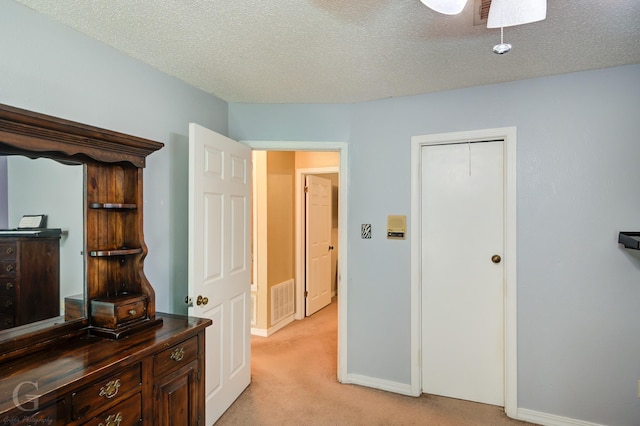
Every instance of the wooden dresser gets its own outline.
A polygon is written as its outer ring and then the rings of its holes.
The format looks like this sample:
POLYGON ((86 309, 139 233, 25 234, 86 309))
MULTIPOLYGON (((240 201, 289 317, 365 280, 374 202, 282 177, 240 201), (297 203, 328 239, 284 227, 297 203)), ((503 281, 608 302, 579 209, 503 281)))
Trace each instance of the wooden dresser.
POLYGON ((204 421, 204 407, 202 399, 204 394, 204 330, 212 321, 164 314, 158 314, 163 320, 162 324, 117 340, 88 335, 58 344, 55 348, 26 355, 2 364, 2 383, 0 387, 0 425, 139 425, 202 425, 204 421))
MULTIPOLYGON (((84 286, 82 294, 62 295, 65 314, 0 331, 0 425, 93 425, 97 426, 158 425, 188 426, 203 425, 205 421, 204 388, 205 330, 212 320, 156 313, 155 290, 144 274, 144 260, 148 252, 143 233, 143 170, 148 155, 162 148, 162 143, 16 108, 0 104, 0 153, 4 155, 23 155, 31 158, 44 157, 63 163, 81 163, 83 167, 84 231, 83 254, 84 266, 84 286)), ((17 239, 9 241, 0 238, 0 264, 3 288, 23 292, 24 278, 34 271, 26 266, 30 258, 40 266, 45 252, 53 254, 54 246, 25 257, 29 241, 17 239)), ((49 290, 31 296, 40 311, 49 302, 60 315, 61 298, 57 289, 58 272, 52 263, 51 274, 33 278, 49 290)), ((22 299, 16 295, 14 299, 16 321, 21 321, 22 299)))
POLYGON ((60 315, 60 288, 59 284, 60 268, 60 232, 57 237, 22 236, 0 235, 0 330, 33 322, 60 315))

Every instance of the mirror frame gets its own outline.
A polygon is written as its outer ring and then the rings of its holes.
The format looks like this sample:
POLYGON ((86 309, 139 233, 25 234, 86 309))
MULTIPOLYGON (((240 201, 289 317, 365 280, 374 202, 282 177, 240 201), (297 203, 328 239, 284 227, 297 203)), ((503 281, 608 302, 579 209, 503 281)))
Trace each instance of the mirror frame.
MULTIPOLYGON (((127 163, 139 168, 144 168, 146 164, 146 156, 163 147, 162 143, 92 126, 38 113, 6 105, 0 104, 0 152, 11 155, 22 155, 32 158, 44 157, 63 162, 83 163, 86 177, 86 163, 93 162, 112 164, 127 163)), ((61 316, 20 326, 0 332, 0 362, 54 343, 61 339, 68 339, 85 334, 89 324, 87 308, 87 296, 88 292, 85 267, 83 272, 84 288, 84 317, 67 321, 61 316)), ((83 253, 86 266, 87 255, 87 205, 84 209, 84 236, 83 253)), ((84 184, 83 197, 86 205, 87 189, 84 184)))

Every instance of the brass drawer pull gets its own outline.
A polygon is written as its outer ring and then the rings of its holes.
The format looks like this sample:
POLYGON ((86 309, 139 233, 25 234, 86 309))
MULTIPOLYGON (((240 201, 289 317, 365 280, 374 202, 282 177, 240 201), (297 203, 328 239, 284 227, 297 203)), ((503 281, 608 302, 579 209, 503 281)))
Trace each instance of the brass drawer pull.
POLYGON ((134 315, 138 312, 134 309, 132 309, 128 311, 129 315, 133 316, 134 315))
POLYGON ((183 347, 180 348, 175 350, 171 353, 170 358, 171 359, 176 361, 177 362, 181 361, 184 357, 185 352, 183 347))
POLYGON ((99 425, 97 426, 119 426, 123 419, 122 415, 119 411, 118 413, 114 415, 110 415, 105 419, 105 423, 99 423, 99 425))
POLYGON ((103 396, 109 399, 113 398, 118 392, 119 388, 121 385, 120 379, 116 379, 116 380, 108 382, 104 388, 103 386, 100 390, 99 396, 103 396))
POLYGON ((9 282, 7 282, 6 285, 6 289, 9 290, 13 288, 14 287, 13 283, 9 282))
POLYGON ((13 254, 14 252, 14 251, 13 247, 9 247, 6 249, 6 253, 9 254, 13 254))
POLYGON ((11 300, 7 300, 5 304, 5 307, 9 307, 13 306, 13 301, 11 300))
POLYGON ((10 264, 6 266, 6 271, 9 272, 10 272, 14 270, 14 266, 10 264))

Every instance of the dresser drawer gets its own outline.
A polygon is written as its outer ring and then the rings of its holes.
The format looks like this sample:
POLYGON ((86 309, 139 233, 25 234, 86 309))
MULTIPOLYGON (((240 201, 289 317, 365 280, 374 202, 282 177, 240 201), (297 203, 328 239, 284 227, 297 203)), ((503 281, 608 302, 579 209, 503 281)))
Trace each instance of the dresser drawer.
POLYGON ((0 243, 0 261, 11 260, 16 260, 17 244, 14 240, 13 242, 4 242, 0 243))
POLYGON ((16 284, 15 280, 7 278, 3 278, 5 279, 0 279, 0 295, 5 294, 9 294, 14 295, 16 291, 16 284))
POLYGON ((83 424, 87 426, 106 426, 110 425, 127 426, 132 426, 141 424, 141 394, 138 393, 134 395, 83 424))
POLYGON ((14 314, 4 312, 0 312, 0 330, 1 330, 14 327, 14 314))
POLYGON ((0 424, 4 425, 5 424, 15 426, 53 425, 66 425, 66 419, 65 410, 66 406, 64 400, 60 400, 55 403, 47 406, 34 412, 35 411, 25 411, 17 410, 12 413, 0 418, 0 424))
POLYGON ((112 374, 97 382, 72 394, 72 418, 77 419, 84 417, 87 413, 107 404, 111 405, 125 398, 135 392, 139 392, 141 385, 141 372, 140 365, 137 364, 117 373, 112 374))
POLYGON ((91 302, 91 314, 94 325, 101 327, 113 329, 124 324, 137 320, 145 319, 147 311, 147 295, 120 295, 108 298, 94 299, 91 302))
POLYGON ((14 260, 0 260, 0 277, 5 277, 14 278, 16 275, 16 261, 14 260))
POLYGON ((158 377, 175 370, 183 366, 196 359, 198 354, 198 341, 197 337, 193 337, 179 344, 173 346, 159 353, 154 356, 154 375, 158 377))
POLYGON ((13 313, 15 308, 15 298, 14 294, 0 293, 0 312, 3 313, 13 313))

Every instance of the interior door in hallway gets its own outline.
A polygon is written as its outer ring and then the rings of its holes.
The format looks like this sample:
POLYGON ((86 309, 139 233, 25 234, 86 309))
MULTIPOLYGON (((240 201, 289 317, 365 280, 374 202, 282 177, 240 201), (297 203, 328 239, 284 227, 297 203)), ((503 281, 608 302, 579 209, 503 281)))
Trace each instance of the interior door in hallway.
POLYGON ((331 180, 312 175, 307 175, 305 188, 306 196, 306 288, 306 316, 311 315, 331 303, 331 252, 332 248, 331 243, 332 209, 332 195, 331 180))
POLYGON ((206 329, 205 380, 205 399, 206 425, 212 425, 250 383, 250 250, 251 163, 250 148, 217 133, 195 124, 189 125, 189 293, 194 305, 189 310, 190 315, 213 319, 213 324, 206 329))
POLYGON ((421 151, 421 170, 422 318, 422 392, 496 405, 504 406, 504 274, 502 261, 504 242, 504 184, 503 141, 422 146, 421 151))

